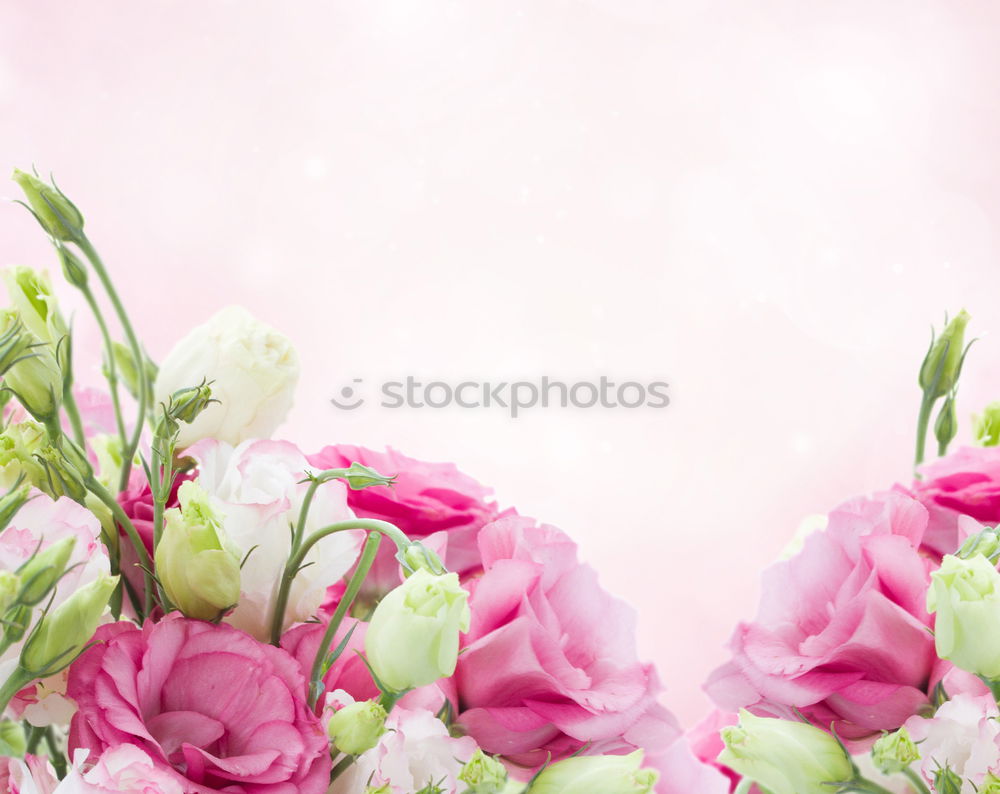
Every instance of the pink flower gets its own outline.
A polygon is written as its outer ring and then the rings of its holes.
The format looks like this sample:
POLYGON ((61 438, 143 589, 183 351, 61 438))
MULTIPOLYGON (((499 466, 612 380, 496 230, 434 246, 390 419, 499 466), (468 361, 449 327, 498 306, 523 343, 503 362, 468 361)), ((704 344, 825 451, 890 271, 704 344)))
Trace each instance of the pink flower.
POLYGON ((459 791, 457 777, 463 765, 476 750, 476 743, 469 737, 457 738, 451 737, 446 726, 428 710, 409 710, 398 705, 390 714, 386 723, 387 731, 375 748, 361 755, 347 771, 336 779, 330 789, 330 794, 354 794, 365 790, 366 785, 379 786, 388 785, 391 794, 411 794, 432 783, 441 786, 446 793, 459 791))
POLYGON ((959 516, 969 516, 982 523, 993 524, 1000 523, 1000 447, 964 447, 951 454, 921 467, 922 480, 915 481, 912 487, 913 494, 929 511, 929 523, 924 538, 924 544, 939 555, 954 552, 961 541, 958 523, 959 516))
POLYGON ((975 697, 965 694, 959 694, 939 707, 933 718, 912 717, 905 724, 913 740, 919 744, 921 759, 921 773, 928 783, 933 783, 935 771, 939 768, 949 767, 963 779, 962 794, 972 794, 982 783, 987 771, 1000 772, 1000 716, 995 699, 990 695, 975 697))
POLYGON ((485 569, 481 578, 470 581, 472 621, 470 632, 464 637, 455 677, 461 710, 459 721, 487 752, 504 755, 515 763, 533 767, 542 764, 550 752, 554 761, 588 745, 588 753, 613 753, 645 748, 651 755, 661 752, 679 732, 673 717, 656 701, 660 686, 653 668, 636 660, 634 611, 599 588, 594 570, 577 562, 575 545, 564 533, 550 526, 537 526, 530 518, 503 518, 483 528, 478 539, 485 569))
POLYGON ((147 622, 142 629, 123 621, 99 628, 94 645, 71 666, 67 692, 80 707, 71 724, 69 747, 87 749, 95 757, 114 747, 133 744, 150 757, 157 768, 171 774, 188 794, 223 790, 259 794, 295 791, 305 794, 325 793, 330 769, 329 745, 319 721, 304 700, 304 679, 294 659, 281 649, 266 645, 233 628, 170 615, 157 623, 147 622))
MULTIPOLYGON (((348 467, 353 462, 364 464, 387 476, 397 476, 393 487, 378 486, 348 491, 348 504, 359 517, 380 519, 393 523, 412 539, 420 539, 439 532, 447 533, 446 567, 462 576, 480 570, 481 564, 476 538, 479 530, 500 515, 496 504, 488 499, 492 491, 461 472, 451 463, 429 463, 410 458, 392 449, 382 453, 360 447, 337 445, 327 447, 309 458, 309 463, 318 469, 348 467)), ((365 596, 382 595, 400 582, 399 567, 390 544, 384 542, 366 583, 365 596)))
POLYGON ((829 728, 832 722, 840 737, 857 741, 898 727, 927 701, 926 691, 936 657, 925 602, 931 562, 919 553, 928 513, 918 502, 901 493, 892 492, 846 502, 830 514, 827 528, 808 537, 799 555, 773 566, 764 573, 763 592, 756 622, 739 624, 730 643, 734 658, 712 674, 705 689, 723 710, 745 707, 757 713, 796 719, 796 708, 819 727, 829 728))
MULTIPOLYGON (((328 693, 338 689, 348 692, 356 701, 377 698, 380 694, 364 662, 357 652, 363 651, 365 633, 368 624, 351 618, 345 618, 331 644, 331 650, 336 649, 352 629, 351 637, 343 652, 329 670, 323 679, 324 691, 328 693)), ((304 678, 308 679, 322 638, 326 630, 326 623, 302 623, 286 631, 281 639, 281 647, 297 660, 304 678)))
POLYGON ((94 763, 90 763, 88 750, 78 749, 74 755, 73 768, 52 794, 116 794, 120 793, 149 794, 184 794, 184 788, 176 775, 157 766, 147 753, 134 744, 123 744, 106 750, 94 763))
POLYGON ((660 755, 647 757, 645 765, 656 769, 661 773, 655 789, 658 794, 690 794, 695 791, 699 794, 729 794, 733 783, 718 767, 698 757, 694 751, 689 737, 683 736, 672 743, 666 751, 660 755))
POLYGON ((44 757, 27 755, 23 761, 19 759, 6 757, 0 758, 0 794, 55 794, 58 789, 59 782, 52 767, 44 757))

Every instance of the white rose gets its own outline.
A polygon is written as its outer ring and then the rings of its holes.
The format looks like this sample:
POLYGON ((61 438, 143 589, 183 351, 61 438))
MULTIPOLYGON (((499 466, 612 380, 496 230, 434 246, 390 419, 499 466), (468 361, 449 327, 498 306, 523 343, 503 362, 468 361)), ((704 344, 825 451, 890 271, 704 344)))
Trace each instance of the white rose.
MULTIPOLYGON (((234 448, 225 443, 206 440, 187 451, 199 462, 198 484, 205 489, 229 539, 241 559, 246 556, 240 576, 240 597, 238 606, 224 621, 262 640, 268 639, 277 589, 291 546, 290 526, 295 526, 308 484, 302 481, 309 466, 304 455, 290 442, 263 440, 247 441, 234 448)), ((290 590, 283 628, 311 618, 325 600, 327 588, 341 579, 352 568, 359 554, 365 533, 361 530, 334 533, 317 542, 311 549, 290 590)), ((347 504, 346 486, 339 480, 323 484, 316 492, 305 526, 306 537, 321 527, 355 517, 347 504)))
POLYGON ((298 357, 289 340, 283 335, 258 321, 243 308, 232 306, 219 311, 204 324, 196 327, 176 345, 161 365, 154 390, 157 403, 166 403, 174 392, 199 385, 203 380, 211 381, 212 397, 220 401, 209 406, 191 423, 182 423, 178 443, 180 449, 204 438, 214 438, 235 445, 249 438, 267 438, 283 421, 291 407, 299 372, 298 357))

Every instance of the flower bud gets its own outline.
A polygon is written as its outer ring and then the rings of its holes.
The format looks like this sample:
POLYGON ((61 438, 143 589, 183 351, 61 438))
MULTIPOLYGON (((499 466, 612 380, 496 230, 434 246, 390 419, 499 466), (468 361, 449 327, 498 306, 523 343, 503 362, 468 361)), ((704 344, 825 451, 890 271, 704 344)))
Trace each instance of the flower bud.
POLYGON ((955 555, 962 559, 969 559, 977 555, 985 557, 995 565, 1000 557, 1000 530, 996 527, 984 527, 981 531, 967 537, 955 555))
POLYGON ((939 337, 933 340, 921 367, 918 382, 927 397, 931 399, 936 399, 945 395, 952 390, 958 381, 965 351, 964 344, 965 329, 970 319, 968 313, 963 310, 947 324, 939 337))
POLYGON ((651 794, 659 775, 652 769, 641 769, 643 750, 637 750, 627 755, 574 756, 552 764, 541 771, 529 788, 531 794, 621 794, 651 794))
POLYGON ((992 679, 1000 676, 1000 574, 987 558, 980 555, 965 559, 946 554, 938 570, 931 573, 931 584, 927 598, 928 612, 936 613, 935 630, 935 642, 938 656, 969 672, 992 679))
POLYGON ((853 766, 843 747, 835 738, 810 724, 771 718, 757 717, 741 709, 739 725, 722 729, 725 748, 718 757, 718 761, 744 777, 752 780, 773 794, 828 794, 836 788, 828 784, 850 780, 853 776, 853 766))
POLYGON ((359 755, 376 746, 381 736, 386 732, 385 723, 387 715, 385 708, 376 701, 369 700, 352 703, 341 708, 332 715, 327 726, 328 734, 335 748, 344 754, 359 755))
POLYGON ((962 794, 963 788, 963 783, 962 778, 949 767, 940 768, 935 772, 934 783, 934 791, 938 794, 962 794))
POLYGON ((381 685, 389 691, 398 693, 429 684, 454 673, 458 655, 459 633, 468 631, 471 616, 467 601, 468 593, 460 587, 457 574, 451 573, 437 577, 426 570, 420 569, 384 597, 375 609, 364 641, 367 658, 381 685))
POLYGON ((1000 445, 1000 401, 990 402, 983 410, 983 414, 973 415, 973 435, 979 445, 986 447, 1000 445))
POLYGON ((17 266, 4 269, 3 277, 10 299, 28 331, 40 341, 56 345, 69 334, 69 329, 59 310, 56 298, 48 275, 24 266, 17 266))
POLYGON ((30 494, 30 486, 24 483, 18 484, 16 483, 7 493, 0 497, 0 527, 7 527, 12 521, 23 505, 29 500, 30 494))
POLYGON ((958 423, 955 406, 955 393, 951 392, 946 397, 937 416, 934 427, 935 436, 941 448, 945 449, 957 435, 958 429, 958 423))
POLYGON ((12 572, 5 570, 0 570, 0 618, 16 602, 18 594, 21 588, 21 581, 19 577, 12 572))
POLYGON ((4 386, 10 390, 33 417, 42 422, 56 418, 60 407, 63 388, 63 375, 56 358, 55 346, 41 341, 27 329, 16 311, 7 309, 0 312, 0 369, 3 375, 4 386))
POLYGON ((64 277, 70 285, 82 290, 87 285, 88 275, 86 267, 78 257, 64 245, 58 244, 56 247, 62 268, 64 277))
POLYGON ((502 794, 507 784, 508 776, 506 768, 497 759, 485 754, 482 750, 477 748, 470 759, 464 766, 457 778, 468 786, 467 794, 502 794))
MULTIPOLYGON (((26 751, 27 745, 24 730, 21 724, 3 719, 0 723, 0 758, 22 758, 26 751)), ((27 794, 31 789, 21 789, 27 794)))
POLYGON ((46 432, 43 426, 31 419, 19 423, 8 425, 0 434, 0 485, 9 489, 17 487, 18 483, 26 479, 30 484, 40 480, 44 475, 44 471, 34 456, 47 446, 48 441, 46 432))
POLYGON ((379 786, 370 785, 365 789, 364 794, 392 794, 392 790, 390 784, 384 784, 379 786))
MULTIPOLYGON (((113 342, 112 347, 115 363, 118 373, 132 397, 138 399, 140 391, 139 371, 130 347, 119 342, 113 342)), ((145 375, 149 384, 154 383, 157 376, 157 366, 144 354, 144 363, 145 375)))
POLYGON ((347 469, 347 473, 342 477, 352 490, 359 490, 373 486, 391 486, 395 480, 395 476, 386 476, 382 475, 373 469, 358 462, 352 462, 351 466, 347 469))
POLYGON ((34 459, 41 469, 42 473, 37 479, 30 479, 31 484, 55 500, 64 496, 84 505, 88 493, 87 480, 92 471, 87 461, 83 459, 84 467, 80 466, 81 460, 73 451, 74 445, 67 438, 61 449, 50 445, 43 448, 35 454, 34 459))
POLYGON ((413 542, 402 551, 397 554, 397 558, 400 562, 406 575, 409 576, 417 570, 426 570, 435 575, 442 575, 448 572, 439 556, 432 550, 419 542, 413 542))
POLYGON ((899 773, 910 767, 911 764, 920 759, 919 751, 905 727, 901 727, 897 731, 885 735, 876 741, 872 748, 872 759, 875 767, 885 775, 890 775, 899 773))
POLYGON ((109 599, 117 585, 119 577, 103 575, 77 590, 65 601, 52 611, 44 615, 24 645, 20 657, 20 667, 33 678, 47 677, 61 671, 73 661, 93 635, 107 607, 109 599))
POLYGON ((33 554, 16 572, 22 584, 18 599, 25 606, 33 606, 41 602, 55 586, 64 573, 75 544, 75 537, 66 537, 33 554))
POLYGON ((240 557, 228 541, 219 518, 214 512, 204 489, 193 480, 181 484, 177 494, 182 507, 167 510, 164 515, 165 521, 163 533, 155 551, 156 572, 166 594, 176 607, 188 617, 214 621, 238 603, 240 592, 240 557))
POLYGON ((992 772, 987 772, 978 789, 977 794, 1000 794, 1000 778, 992 772))
POLYGON ((84 220, 76 206, 55 186, 50 186, 34 175, 15 169, 12 178, 24 191, 29 207, 46 232, 57 240, 67 241, 78 240, 82 235, 84 220))

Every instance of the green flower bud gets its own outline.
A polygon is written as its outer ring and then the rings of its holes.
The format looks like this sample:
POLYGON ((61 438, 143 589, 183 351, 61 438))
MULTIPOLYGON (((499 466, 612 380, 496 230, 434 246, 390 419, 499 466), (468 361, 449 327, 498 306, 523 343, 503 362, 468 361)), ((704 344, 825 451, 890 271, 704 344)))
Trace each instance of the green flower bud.
POLYGON ((64 572, 75 545, 75 537, 66 537, 37 552, 18 569, 17 574, 22 586, 18 599, 24 605, 33 606, 44 600, 60 579, 64 572))
POLYGON ((948 767, 944 767, 935 771, 934 786, 934 791, 938 794, 962 794, 963 782, 961 777, 948 767))
POLYGON ((18 266, 4 269, 3 278, 14 308, 20 316, 27 330, 41 341, 55 345, 69 334, 69 329, 59 310, 57 301, 48 275, 23 266, 18 266))
POLYGON ((65 669, 83 649, 95 632, 118 581, 118 576, 101 575, 99 578, 77 590, 65 601, 52 611, 44 615, 26 642, 21 652, 19 664, 22 670, 33 678, 47 677, 65 669))
POLYGON ((75 454, 74 445, 66 439, 61 449, 48 445, 35 454, 34 460, 41 467, 42 473, 37 479, 30 479, 31 484, 55 500, 65 496, 83 505, 89 492, 87 482, 92 470, 88 462, 84 459, 85 466, 81 467, 79 456, 75 454))
POLYGON ((445 794, 445 790, 441 786, 436 783, 429 783, 414 794, 445 794))
POLYGON ((651 794, 659 775, 653 770, 641 768, 644 751, 638 750, 627 755, 576 756, 559 761, 544 768, 534 780, 529 789, 531 794, 621 794, 651 794))
POLYGON ((388 784, 384 784, 377 787, 371 785, 365 788, 364 794, 391 794, 391 786, 388 784))
POLYGON ((6 720, 0 721, 0 757, 15 758, 23 758, 27 748, 26 738, 23 727, 18 723, 6 720))
POLYGON ((927 610, 937 615, 935 623, 935 642, 938 657, 949 660, 962 669, 990 679, 1000 677, 1000 574, 987 558, 979 555, 964 559, 946 554, 938 570, 931 573, 931 585, 927 597, 927 610))
POLYGON ((119 477, 124 461, 124 452, 122 438, 116 434, 96 434, 89 439, 91 448, 97 460, 98 480, 109 489, 116 490, 119 477))
POLYGON ((947 395, 938 414, 934 427, 935 437, 942 448, 946 448, 956 436, 958 431, 958 422, 956 414, 954 392, 947 395))
POLYGON ((508 781, 507 769, 496 758, 486 755, 482 750, 478 748, 464 766, 458 777, 458 779, 469 786, 465 794, 502 794, 508 781))
POLYGON ((10 390, 33 417, 42 422, 56 418, 60 407, 63 388, 63 374, 56 358, 56 350, 53 345, 42 342, 26 328, 19 314, 15 311, 7 309, 0 312, 0 371, 3 375, 4 386, 10 390))
POLYGON ((0 617, 15 603, 22 584, 19 576, 10 571, 4 570, 0 570, 0 617))
POLYGON ((2 637, 4 642, 9 645, 21 640, 30 624, 32 617, 32 608, 25 606, 15 606, 2 615, 3 621, 2 625, 3 631, 2 637))
POLYGON ((28 500, 30 496, 30 487, 26 484, 16 484, 9 491, 0 498, 0 528, 7 527, 12 521, 21 508, 28 500))
POLYGON ((403 567, 405 574, 409 576, 418 570, 425 570, 435 575, 444 575, 447 571, 439 556, 432 550, 419 542, 413 542, 402 551, 397 554, 397 558, 403 567))
POLYGON ((885 735, 876 741, 872 748, 872 759, 875 767, 885 775, 890 775, 899 773, 908 768, 911 764, 920 759, 919 751, 905 727, 901 727, 897 731, 885 735))
POLYGON ((47 184, 34 175, 15 169, 12 178, 24 191, 28 204, 36 218, 49 235, 58 240, 67 241, 78 240, 82 235, 84 220, 78 209, 58 188, 47 184))
MULTIPOLYGON (((116 368, 119 375, 132 397, 138 399, 140 386, 138 370, 130 347, 119 342, 113 342, 112 347, 116 368)), ((148 356, 144 356, 145 375, 149 384, 154 383, 157 375, 157 367, 148 356)))
POLYGON ((956 553, 956 556, 962 559, 969 559, 975 556, 984 556, 995 564, 1000 558, 1000 529, 993 527, 986 527, 981 531, 968 537, 956 553))
POLYGON ((395 476, 383 476, 373 469, 357 462, 352 462, 351 466, 347 469, 347 473, 343 478, 352 490, 359 490, 373 486, 391 486, 395 480, 395 476))
POLYGON ((828 784, 850 780, 853 776, 853 767, 845 750, 835 738, 810 724, 771 718, 757 717, 741 709, 739 725, 722 729, 722 737, 726 746, 718 758, 719 762, 746 778, 753 780, 772 794, 827 794, 836 788, 828 784))
POLYGON ((468 631, 471 616, 467 601, 468 593, 460 587, 457 573, 436 576, 421 568, 384 597, 375 609, 365 639, 367 659, 381 684, 390 691, 398 693, 426 685, 454 673, 458 655, 459 633, 468 631))
POLYGON ((979 445, 986 447, 1000 445, 1000 400, 988 404, 983 410, 982 415, 973 415, 973 435, 979 445))
POLYGON ((220 519, 212 509, 207 492, 194 481, 186 481, 179 487, 178 496, 181 507, 166 510, 164 529, 155 553, 156 572, 167 596, 187 617, 215 621, 238 603, 240 592, 240 557, 224 533, 220 519))
POLYGON ((31 419, 19 423, 8 425, 0 434, 0 483, 9 489, 17 486, 18 482, 25 479, 31 483, 38 481, 44 476, 44 471, 34 456, 48 445, 47 434, 43 426, 31 419))
POLYGON ((998 777, 992 772, 987 772, 987 773, 980 785, 977 794, 1000 794, 1000 777, 998 777))
POLYGON ((87 285, 88 275, 86 267, 80 259, 71 251, 63 245, 60 244, 56 246, 64 277, 69 284, 79 289, 83 289, 87 285))
POLYGON ((334 747, 341 752, 350 755, 359 755, 376 746, 381 736, 386 732, 385 723, 387 715, 385 708, 376 701, 358 701, 343 707, 333 714, 327 726, 328 734, 334 747))
POLYGON ((964 355, 964 336, 966 327, 971 317, 963 309, 947 325, 939 337, 933 340, 921 367, 918 382, 921 388, 930 399, 937 399, 952 391, 958 381, 964 355))

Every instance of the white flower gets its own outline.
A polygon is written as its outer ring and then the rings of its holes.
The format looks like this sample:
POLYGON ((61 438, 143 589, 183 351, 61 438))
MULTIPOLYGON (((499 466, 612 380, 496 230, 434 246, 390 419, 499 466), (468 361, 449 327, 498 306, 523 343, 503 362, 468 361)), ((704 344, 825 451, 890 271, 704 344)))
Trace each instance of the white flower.
POLYGON ((475 741, 469 737, 457 738, 451 737, 446 726, 428 710, 410 710, 397 706, 390 714, 386 724, 387 730, 376 747, 363 754, 331 786, 328 794, 353 794, 364 790, 369 781, 375 786, 388 785, 391 794, 411 794, 430 783, 437 783, 446 791, 458 791, 458 777, 464 765, 477 749, 475 741))
POLYGON ((211 381, 212 396, 220 402, 210 405, 191 423, 181 423, 178 445, 182 449, 201 439, 214 438, 234 445, 250 438, 268 438, 283 421, 291 407, 299 370, 298 357, 289 340, 283 335, 258 321, 243 308, 232 306, 221 310, 204 324, 196 327, 176 345, 161 365, 154 388, 156 403, 166 403, 175 391, 200 385, 203 380, 211 381))
MULTIPOLYGON (((237 608, 224 620, 263 641, 268 638, 275 599, 282 572, 289 555, 291 538, 290 526, 296 525, 307 484, 302 482, 309 466, 303 454, 291 443, 279 441, 247 441, 234 448, 225 442, 206 440, 187 451, 201 464, 197 483, 207 492, 229 540, 245 561, 241 572, 240 599, 237 608)), ((356 561, 364 535, 360 530, 331 534, 313 546, 291 588, 283 629, 313 616, 324 601, 327 588, 344 576, 356 561)), ((346 486, 338 480, 320 485, 312 502, 305 530, 306 536, 319 528, 355 517, 347 505, 346 486)))

